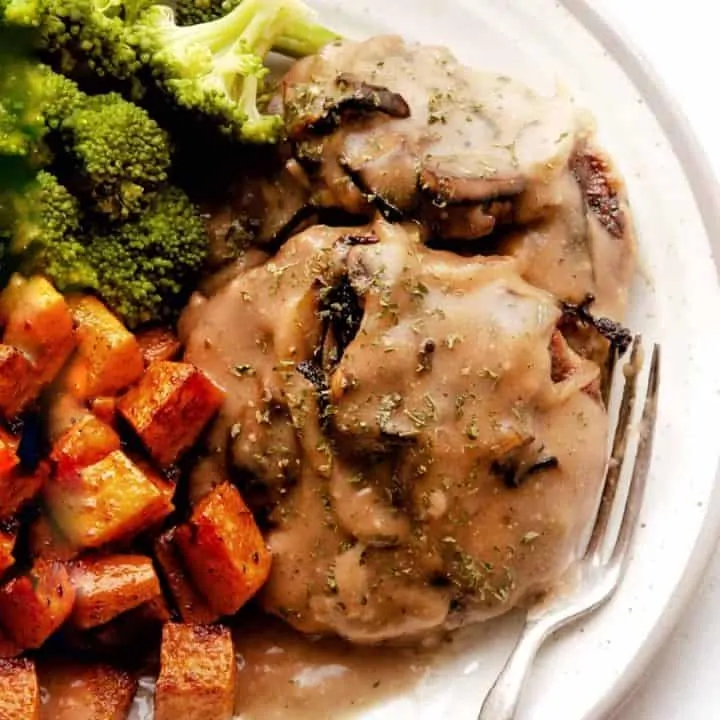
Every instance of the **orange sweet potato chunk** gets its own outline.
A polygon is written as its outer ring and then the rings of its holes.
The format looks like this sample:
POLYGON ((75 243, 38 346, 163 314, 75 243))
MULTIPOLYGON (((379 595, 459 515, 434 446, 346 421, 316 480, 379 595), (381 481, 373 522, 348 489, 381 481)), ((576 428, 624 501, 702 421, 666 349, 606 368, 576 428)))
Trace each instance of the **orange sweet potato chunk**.
POLYGON ((89 664, 70 661, 63 657, 62 661, 41 662, 39 668, 40 684, 45 691, 45 697, 40 709, 40 720, 126 720, 137 688, 137 682, 129 673, 105 664, 89 664))
POLYGON ((119 450, 121 445, 120 438, 112 428, 92 414, 90 412, 73 424, 54 442, 50 458, 57 464, 57 472, 61 474, 72 473, 100 461, 112 452, 119 450))
POLYGON ((77 554, 77 550, 60 531, 48 516, 45 509, 32 521, 28 529, 28 543, 31 556, 34 560, 55 560, 64 562, 73 559, 77 554))
POLYGON ((109 309, 97 298, 90 296, 82 296, 69 299, 71 313, 76 325, 76 333, 78 341, 78 350, 70 365, 79 366, 78 379, 84 371, 84 383, 77 379, 79 391, 84 392, 86 397, 95 397, 101 395, 114 395, 128 387, 139 379, 144 369, 143 355, 135 337, 109 309))
POLYGON ((20 438, 11 434, 0 427, 0 477, 5 475, 13 471, 19 463, 19 459, 17 452, 19 446, 20 438))
POLYGON ((32 398, 33 389, 32 378, 34 371, 31 361, 22 351, 9 345, 0 344, 0 414, 7 418, 13 417, 19 414, 32 398))
POLYGON ((211 609, 204 598, 194 586, 182 564, 174 539, 174 528, 160 536, 155 543, 155 556, 161 573, 179 614, 184 623, 207 625, 219 620, 219 614, 211 609))
POLYGON ((71 613, 75 597, 75 592, 65 566, 58 562, 39 561, 28 572, 14 578, 0 588, 0 623, 12 640, 24 648, 30 649, 40 647, 65 621, 71 613))
POLYGON ((201 371, 188 363, 168 362, 156 362, 151 364, 138 385, 130 390, 119 402, 119 410, 134 429, 154 459, 163 467, 176 461, 181 454, 195 442, 205 426, 221 405, 224 393, 201 371))
POLYGON ((111 555, 97 558, 81 560, 72 564, 69 571, 71 580, 76 592, 76 598, 71 620, 76 627, 86 629, 103 625, 119 615, 151 601, 161 595, 161 589, 151 559, 140 555, 111 555))
POLYGON ((18 523, 11 521, 0 523, 0 578, 16 562, 13 554, 18 532, 18 523))
POLYGON ((136 337, 142 352, 146 366, 158 361, 169 361, 176 357, 181 347, 180 342, 175 334, 169 328, 163 327, 154 327, 139 331, 136 337))
POLYGON ((40 389, 55 377, 68 358, 75 345, 75 337, 70 309, 62 295, 44 278, 37 276, 27 279, 15 275, 0 295, 0 316, 6 323, 2 342, 22 352, 28 357, 34 369, 31 384, 30 397, 34 397, 40 389))
POLYGON ((39 720, 40 696, 38 681, 34 663, 26 658, 10 660, 0 660, 0 720, 39 720))
POLYGON ((49 475, 49 464, 43 460, 33 472, 26 472, 18 467, 11 472, 0 476, 0 519, 4 519, 13 515, 24 505, 38 494, 46 482, 49 475))
POLYGON ((46 484, 44 496, 46 505, 51 518, 71 544, 78 548, 96 548, 110 542, 128 538, 150 527, 164 518, 174 509, 166 488, 158 486, 151 477, 127 457, 123 452, 118 450, 111 453, 98 462, 66 478, 54 477, 46 484))
POLYGON ((161 667, 155 694, 155 720, 210 720, 231 720, 233 713, 236 672, 236 662, 231 634, 227 628, 215 626, 183 625, 170 623, 164 627, 161 651, 161 667))
POLYGON ((177 528, 175 539, 184 563, 195 585, 204 596, 212 609, 221 615, 235 614, 265 583, 270 570, 271 556, 252 514, 245 504, 236 488, 227 482, 217 487, 196 506, 188 523, 177 528))

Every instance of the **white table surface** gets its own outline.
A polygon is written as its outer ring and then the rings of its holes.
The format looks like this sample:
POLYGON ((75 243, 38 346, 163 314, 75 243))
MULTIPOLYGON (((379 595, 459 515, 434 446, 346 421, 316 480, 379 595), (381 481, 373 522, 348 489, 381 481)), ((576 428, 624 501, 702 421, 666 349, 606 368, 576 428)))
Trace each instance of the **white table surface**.
MULTIPOLYGON (((715 0, 592 0, 596 7, 607 11, 652 63, 683 108, 697 135, 705 147, 716 173, 720 178, 720 83, 715 79, 720 68, 720 8, 715 0)), ((670 640, 651 666, 645 679, 614 720, 720 720, 720 552, 717 552, 695 597, 670 640)))

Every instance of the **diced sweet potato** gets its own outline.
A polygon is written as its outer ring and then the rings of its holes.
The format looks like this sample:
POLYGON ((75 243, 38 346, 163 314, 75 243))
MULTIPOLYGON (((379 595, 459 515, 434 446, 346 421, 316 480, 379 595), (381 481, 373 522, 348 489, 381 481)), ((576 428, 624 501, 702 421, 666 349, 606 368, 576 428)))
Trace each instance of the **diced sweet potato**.
POLYGON ((40 685, 44 690, 45 699, 40 709, 40 720, 126 720, 137 688, 137 681, 128 673, 105 664, 89 664, 63 661, 50 661, 39 664, 40 685))
POLYGON ((157 576, 150 558, 138 555, 113 555, 77 561, 70 566, 70 577, 76 591, 76 598, 72 616, 74 626, 85 629, 103 625, 119 615, 154 599, 161 595, 161 590, 157 576))
POLYGON ((25 472, 20 468, 0 477, 0 520, 16 514, 22 506, 37 495, 43 487, 49 475, 49 464, 43 460, 33 472, 25 472))
POLYGON ((180 454, 194 443, 203 429, 222 403, 224 393, 201 371, 188 363, 164 362, 154 362, 148 369, 138 385, 130 390, 119 402, 119 410, 134 429, 154 459, 163 467, 176 461, 180 454))
POLYGON ((0 720, 39 720, 40 696, 37 676, 34 663, 26 658, 10 660, 0 660, 0 720))
POLYGON ((92 414, 88 413, 64 432, 56 441, 53 446, 51 457, 57 465, 57 471, 60 475, 74 472, 100 461, 112 452, 119 450, 121 445, 119 436, 111 427, 92 414))
POLYGON ((150 527, 172 512, 173 508, 165 489, 160 487, 121 451, 114 451, 100 461, 79 471, 76 475, 63 479, 56 477, 48 482, 45 489, 45 500, 50 515, 61 531, 76 548, 96 548, 109 542, 127 538, 150 527))
POLYGON ((175 539, 183 560, 195 585, 205 597, 211 608, 222 615, 234 614, 263 586, 269 574, 271 557, 255 520, 235 487, 226 483, 217 487, 196 506, 188 523, 179 527, 176 532, 175 539))
POLYGON ((161 654, 161 668, 155 695, 155 720, 210 720, 229 720, 233 715, 236 669, 236 664, 232 639, 229 629, 217 626, 181 625, 169 623, 163 630, 161 654))
POLYGON ((0 428, 0 477, 10 473, 19 463, 19 459, 17 452, 19 446, 20 438, 0 428))
POLYGON ((18 526, 17 522, 12 520, 0 523, 0 578, 16 562, 13 554, 17 538, 18 526))
POLYGON ((142 352, 146 366, 153 362, 174 360, 180 350, 181 346, 180 342, 175 334, 169 328, 163 327, 153 327, 140 331, 136 336, 142 352))
POLYGON ((78 351, 70 366, 78 365, 86 372, 85 391, 88 397, 103 395, 114 395, 136 382, 144 371, 144 362, 140 347, 135 337, 97 298, 90 296, 70 298, 72 316, 76 324, 76 333, 78 340, 78 351))
POLYGON ((97 418, 111 426, 114 426, 117 420, 117 402, 116 398, 107 396, 93 398, 90 404, 90 408, 97 418))
POLYGON ((33 559, 40 560, 46 560, 69 561, 77 555, 78 551, 60 531, 43 510, 29 525, 28 539, 29 549, 33 559))
POLYGON ((9 345, 1 344, 0 349, 0 414, 7 418, 13 417, 19 414, 32 398, 32 377, 34 369, 30 360, 22 351, 9 345))
POLYGON ((219 614, 210 608, 202 595, 193 585, 178 555, 178 551, 174 542, 174 530, 170 530, 158 538, 155 543, 155 556, 161 572, 176 608, 184 623, 208 625, 214 622, 219 618, 219 614))
POLYGON ((0 588, 0 622, 12 640, 24 648, 38 648, 62 625, 71 613, 75 597, 75 592, 65 566, 58 562, 39 561, 28 572, 13 579, 0 588))
POLYGON ((4 659, 15 658, 22 654, 23 650, 17 643, 13 641, 4 629, 0 626, 0 659, 4 659))
POLYGON ((47 280, 38 276, 27 279, 14 275, 0 296, 0 316, 6 320, 3 343, 16 348, 27 355, 35 370, 31 382, 33 395, 55 377, 68 358, 75 344, 72 318, 67 304, 61 294, 57 292, 47 280))

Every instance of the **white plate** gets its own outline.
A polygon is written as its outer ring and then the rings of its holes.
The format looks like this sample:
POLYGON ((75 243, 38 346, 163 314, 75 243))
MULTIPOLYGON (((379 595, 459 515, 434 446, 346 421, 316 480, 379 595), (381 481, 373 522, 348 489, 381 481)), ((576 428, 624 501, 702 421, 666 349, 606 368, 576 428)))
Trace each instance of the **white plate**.
MULTIPOLYGON (((716 490, 720 418, 720 291, 715 258, 720 257, 720 194, 687 125, 639 55, 583 0, 354 0, 317 0, 324 21, 355 38, 380 32, 398 32, 411 39, 448 45, 465 63, 518 76, 543 89, 560 82, 597 116, 602 140, 626 176, 640 240, 643 273, 636 283, 630 326, 663 345, 664 361, 657 442, 649 488, 633 558, 627 578, 615 600, 591 620, 560 635, 540 656, 517 720, 587 720, 606 717, 634 684, 673 626, 700 578, 720 530, 720 490, 716 490)), ((364 713, 365 720, 402 719, 475 718, 483 696, 511 648, 518 626, 516 617, 463 633, 454 657, 441 664, 427 681, 399 698, 364 713)))

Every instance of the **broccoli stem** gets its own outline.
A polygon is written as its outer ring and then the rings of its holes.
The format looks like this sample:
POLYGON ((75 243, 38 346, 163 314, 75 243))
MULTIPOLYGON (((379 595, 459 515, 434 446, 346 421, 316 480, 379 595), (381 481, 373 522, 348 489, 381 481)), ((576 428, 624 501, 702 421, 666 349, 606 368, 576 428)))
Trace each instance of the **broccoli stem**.
POLYGON ((325 46, 339 40, 341 36, 315 23, 305 21, 294 25, 286 30, 273 44, 272 50, 291 58, 297 59, 316 54, 325 46))

